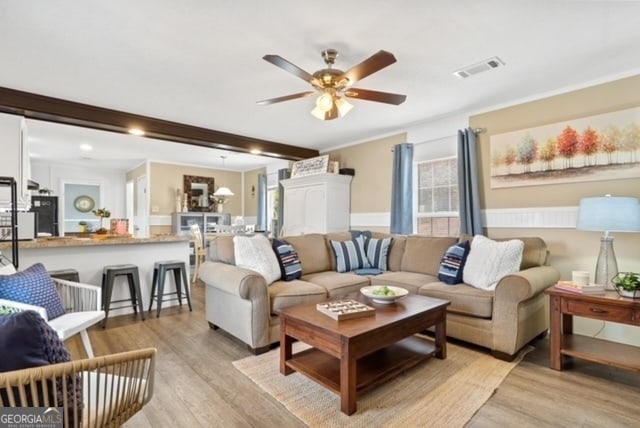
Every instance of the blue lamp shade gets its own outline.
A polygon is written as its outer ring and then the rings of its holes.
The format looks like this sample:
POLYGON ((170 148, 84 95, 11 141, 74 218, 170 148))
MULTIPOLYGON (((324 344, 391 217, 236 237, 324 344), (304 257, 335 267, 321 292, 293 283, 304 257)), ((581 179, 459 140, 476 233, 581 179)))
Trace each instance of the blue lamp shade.
POLYGON ((581 199, 579 209, 577 224, 576 228, 580 230, 614 232, 631 232, 640 231, 640 202, 637 198, 631 197, 619 197, 606 196, 602 197, 591 197, 581 199))

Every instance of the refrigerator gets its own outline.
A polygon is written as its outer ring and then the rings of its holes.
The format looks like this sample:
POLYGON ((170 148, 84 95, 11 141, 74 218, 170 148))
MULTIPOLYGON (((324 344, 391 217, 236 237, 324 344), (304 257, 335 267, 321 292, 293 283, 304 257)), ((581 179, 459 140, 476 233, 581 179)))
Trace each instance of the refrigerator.
POLYGON ((41 236, 48 236, 40 234, 49 234, 52 236, 59 236, 58 219, 58 196, 47 196, 33 195, 31 198, 31 211, 36 213, 37 234, 41 236))

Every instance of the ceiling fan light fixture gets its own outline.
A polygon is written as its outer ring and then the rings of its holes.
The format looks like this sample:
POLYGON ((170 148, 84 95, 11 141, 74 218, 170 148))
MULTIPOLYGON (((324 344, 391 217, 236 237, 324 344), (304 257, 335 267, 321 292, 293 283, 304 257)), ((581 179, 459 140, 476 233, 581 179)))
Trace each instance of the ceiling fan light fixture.
POLYGON ((342 98, 336 96, 334 102, 339 111, 340 117, 344 117, 353 107, 353 105, 346 101, 342 98))
POLYGON ((324 92, 317 98, 316 103, 316 108, 324 112, 330 111, 332 107, 334 102, 332 94, 331 94, 327 92, 324 92))

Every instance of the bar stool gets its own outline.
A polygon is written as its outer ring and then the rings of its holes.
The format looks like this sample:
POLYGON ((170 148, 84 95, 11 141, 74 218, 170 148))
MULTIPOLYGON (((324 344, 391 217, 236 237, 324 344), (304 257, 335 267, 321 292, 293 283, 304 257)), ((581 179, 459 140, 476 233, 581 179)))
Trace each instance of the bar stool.
POLYGON ((139 307, 141 319, 145 321, 142 297, 140 287, 140 283, 138 267, 132 264, 123 264, 121 265, 108 265, 103 268, 102 282, 103 300, 103 309, 105 312, 105 317, 103 323, 103 329, 106 325, 110 309, 119 309, 129 307, 127 305, 111 308, 111 303, 130 302, 136 315, 139 307), (130 298, 126 299, 111 301, 114 283, 117 276, 126 276, 129 289, 130 298))
POLYGON ((169 301, 178 300, 181 307, 182 303, 182 285, 184 285, 184 293, 187 300, 190 312, 192 309, 188 286, 189 282, 187 276, 185 262, 178 260, 168 260, 164 261, 159 261, 154 263, 154 270, 152 282, 150 303, 149 308, 149 316, 151 316, 151 311, 154 299, 157 301, 157 317, 159 317, 163 301, 169 301), (177 295, 176 298, 165 299, 164 289, 167 272, 173 270, 176 288, 176 292, 168 293, 165 296, 177 295), (158 290, 156 296, 156 285, 158 290))

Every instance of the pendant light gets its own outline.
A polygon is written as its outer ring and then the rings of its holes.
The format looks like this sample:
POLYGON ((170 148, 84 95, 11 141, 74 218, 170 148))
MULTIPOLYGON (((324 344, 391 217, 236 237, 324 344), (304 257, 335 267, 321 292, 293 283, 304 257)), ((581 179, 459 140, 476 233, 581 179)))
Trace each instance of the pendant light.
POLYGON ((227 197, 234 196, 234 194, 229 188, 225 186, 226 182, 226 173, 224 170, 226 156, 222 155, 224 156, 221 156, 222 161, 223 177, 223 186, 220 187, 212 194, 217 197, 223 198, 223 199, 227 197))

